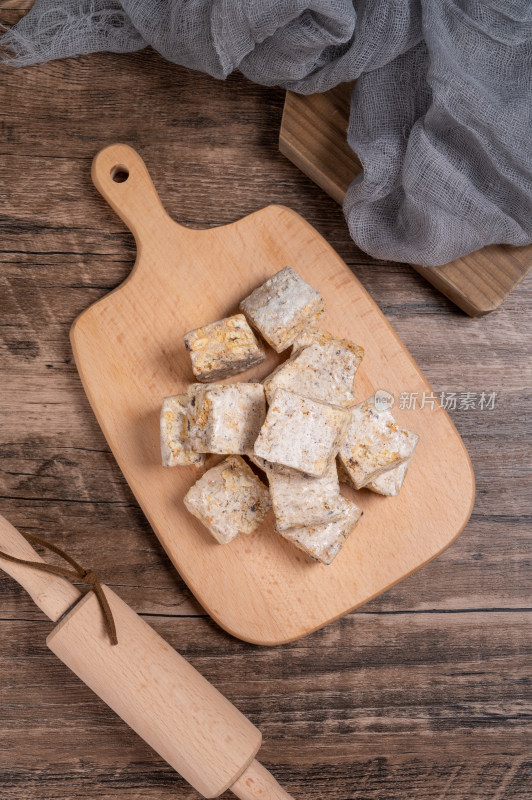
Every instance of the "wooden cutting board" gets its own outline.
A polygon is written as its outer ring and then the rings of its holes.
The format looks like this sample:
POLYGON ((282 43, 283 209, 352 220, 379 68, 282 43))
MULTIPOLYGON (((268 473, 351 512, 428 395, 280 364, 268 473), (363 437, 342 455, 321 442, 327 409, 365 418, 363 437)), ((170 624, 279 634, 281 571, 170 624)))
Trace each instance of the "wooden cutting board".
MULTIPOLYGON (((235 636, 259 644, 279 644, 309 633, 379 594, 439 554, 458 536, 469 518, 474 500, 474 478, 467 452, 447 414, 439 408, 396 409, 397 419, 422 437, 399 498, 384 498, 367 491, 347 492, 365 510, 362 520, 331 567, 318 564, 274 533, 271 515, 257 532, 221 546, 184 508, 183 495, 202 472, 193 467, 162 468, 159 449, 159 412, 163 396, 184 391, 193 378, 182 335, 187 331, 236 312, 240 299, 288 263, 323 294, 329 311, 322 324, 337 335, 351 338, 367 350, 355 384, 359 401, 384 388, 399 398, 400 392, 431 392, 427 382, 388 322, 339 256, 307 222, 288 208, 273 205, 225 227, 194 231, 174 223, 163 209, 142 159, 129 147, 118 144, 101 151, 93 162, 93 183, 134 234, 138 250, 135 268, 123 284, 79 316, 72 327, 71 338, 76 363, 93 410, 122 471, 165 550, 200 603, 222 627, 235 636), (116 183, 112 176, 128 178, 116 183)), ((243 374, 239 379, 263 378, 282 358, 270 350, 267 362, 243 374)), ((208 468, 219 459, 208 457, 208 468)))
MULTIPOLYGON (((346 137, 349 115, 350 99, 354 83, 346 83, 324 93, 304 96, 287 91, 279 142, 281 152, 337 202, 342 204, 348 186, 362 168, 358 159, 347 143, 346 137)), ((491 245, 440 267, 411 266, 470 316, 479 316, 495 310, 527 274, 532 266, 532 245, 524 247, 513 247, 506 245, 491 245)))

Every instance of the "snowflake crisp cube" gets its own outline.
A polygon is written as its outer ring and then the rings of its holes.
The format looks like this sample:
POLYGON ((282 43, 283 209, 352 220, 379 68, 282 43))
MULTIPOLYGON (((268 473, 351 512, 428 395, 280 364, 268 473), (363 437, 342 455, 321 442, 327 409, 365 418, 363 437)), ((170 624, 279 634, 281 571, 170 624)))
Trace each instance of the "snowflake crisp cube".
POLYGON ((240 304, 240 308, 250 322, 277 352, 287 349, 307 326, 317 320, 325 310, 324 301, 319 292, 307 283, 291 267, 286 267, 264 283, 253 292, 240 304))
POLYGON ((250 534, 256 530, 269 512, 271 505, 268 489, 240 456, 231 456, 209 470, 189 489, 184 499, 185 506, 195 517, 201 521, 219 543, 224 544, 230 542, 239 534, 250 534))

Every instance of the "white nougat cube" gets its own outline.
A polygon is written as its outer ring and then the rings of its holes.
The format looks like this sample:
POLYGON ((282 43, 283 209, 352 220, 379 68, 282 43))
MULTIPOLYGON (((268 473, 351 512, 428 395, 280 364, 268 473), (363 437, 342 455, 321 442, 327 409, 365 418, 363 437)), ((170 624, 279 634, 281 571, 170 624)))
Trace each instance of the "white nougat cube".
POLYGON ((312 558, 326 565, 331 564, 344 545, 348 537, 362 516, 362 511, 356 504, 340 496, 338 503, 339 514, 332 520, 323 524, 288 529, 282 531, 278 529, 278 533, 312 558))
POLYGON ((380 495, 394 497, 398 495, 402 487, 409 466, 412 459, 412 455, 409 459, 397 467, 382 473, 364 487, 380 495))
POLYGON ((350 407, 355 404, 354 383, 355 376, 364 354, 364 349, 348 340, 337 339, 327 332, 313 327, 305 332, 295 341, 291 358, 279 367, 263 381, 268 402, 278 388, 284 388, 319 401, 343 407, 350 407))
POLYGON ((230 542, 239 534, 250 534, 258 528, 271 508, 270 496, 267 488, 240 456, 231 456, 207 471, 189 490, 185 496, 184 501, 186 508, 203 523, 217 541, 222 544, 230 542))
POLYGON ((333 520, 341 514, 338 503, 340 495, 338 476, 334 461, 322 477, 313 477, 292 469, 275 465, 266 470, 274 514, 276 519, 276 525, 279 531, 294 527, 305 526, 324 523, 333 520))
POLYGON ((418 436, 398 425, 389 410, 377 411, 372 397, 349 410, 350 421, 346 437, 340 448, 338 456, 347 477, 354 489, 362 488, 386 471, 399 466, 411 457, 418 441, 418 436))
POLYGON ((242 454, 252 450, 266 416, 266 405, 264 391, 262 385, 257 383, 235 383, 225 385, 207 386, 200 384, 193 385, 189 391, 188 419, 190 430, 190 439, 195 449, 199 452, 222 454, 242 454))
POLYGON ((307 283, 290 267, 286 267, 264 283, 241 302, 240 308, 250 322, 277 352, 281 352, 289 347, 303 330, 310 324, 314 322, 324 313, 325 307, 324 301, 319 292, 307 283))
POLYGON ((321 477, 332 464, 346 433, 349 417, 348 410, 315 401, 284 389, 278 389, 272 399, 266 418, 254 447, 255 455, 268 461, 287 466, 313 476, 321 477))
POLYGON ((266 356, 264 350, 257 340, 243 314, 237 314, 189 332, 184 337, 185 345, 190 355, 193 373, 198 380, 204 382, 212 382, 238 374, 264 361, 266 356))
POLYGON ((186 393, 164 398, 160 416, 160 439, 162 462, 164 466, 171 467, 179 465, 202 465, 206 457, 192 448, 188 434, 187 417, 187 408, 188 402, 186 393))

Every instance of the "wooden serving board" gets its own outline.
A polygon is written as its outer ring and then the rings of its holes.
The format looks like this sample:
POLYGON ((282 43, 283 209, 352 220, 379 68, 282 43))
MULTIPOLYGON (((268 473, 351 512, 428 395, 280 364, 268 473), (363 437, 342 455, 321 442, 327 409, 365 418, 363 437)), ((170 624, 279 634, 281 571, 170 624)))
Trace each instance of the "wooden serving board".
MULTIPOLYGON (((347 143, 347 135, 350 101, 354 83, 346 83, 324 93, 304 96, 287 91, 279 141, 280 151, 337 202, 342 204, 349 185, 362 168, 358 159, 347 143)), ((427 267, 412 265, 414 269, 470 316, 479 316, 495 310, 528 273, 532 266, 532 246, 516 247, 505 245, 491 245, 439 267, 427 267)))
MULTIPOLYGON (((162 468, 159 449, 159 412, 163 396, 184 391, 193 378, 182 335, 187 331, 236 312, 240 300, 274 273, 289 264, 324 295, 328 310, 322 326, 365 347, 366 355, 355 382, 359 401, 381 388, 390 390, 397 399, 401 392, 429 392, 431 388, 387 321, 339 256, 307 222, 288 208, 273 205, 227 226, 199 231, 177 225, 164 211, 145 166, 135 151, 124 145, 112 145, 97 155, 92 168, 95 186, 133 232, 139 249, 134 270, 121 286, 80 315, 72 327, 71 338, 76 363, 91 405, 118 463, 165 550, 200 603, 222 627, 235 636, 259 644, 280 644, 309 633, 379 594, 439 554, 458 536, 469 518, 474 500, 474 479, 468 455, 449 417, 442 409, 396 410, 397 419, 422 438, 399 498, 384 498, 365 490, 356 493, 356 502, 365 510, 362 520, 331 567, 320 565, 274 533, 271 515, 256 533, 220 546, 183 505, 183 495, 202 472, 194 467, 162 468), (124 183, 111 179, 117 169, 128 176, 124 183)), ((282 359, 270 349, 267 361, 237 379, 264 378, 282 359)), ((220 460, 209 456, 206 468, 220 460)))

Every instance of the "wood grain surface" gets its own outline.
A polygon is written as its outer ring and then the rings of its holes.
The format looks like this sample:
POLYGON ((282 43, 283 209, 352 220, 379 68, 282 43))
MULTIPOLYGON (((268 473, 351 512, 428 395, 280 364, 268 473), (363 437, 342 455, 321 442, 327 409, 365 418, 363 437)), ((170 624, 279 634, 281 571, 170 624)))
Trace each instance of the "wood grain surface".
MULTIPOLYGON (((353 83, 338 86, 324 93, 304 96, 287 91, 279 140, 280 151, 338 202, 342 204, 349 185, 362 168, 359 160, 347 143, 349 111, 353 83)), ((411 266, 470 316, 484 315, 496 309, 532 268, 532 246, 515 247, 494 244, 438 267, 411 266)))
MULTIPOLYGON (((252 720, 263 733, 262 761, 295 799, 330 800, 530 800, 532 759, 530 661, 532 656, 529 479, 530 429, 527 425, 531 380, 529 361, 531 281, 528 277, 493 315, 469 319, 406 265, 372 262, 352 245, 339 207, 277 151, 284 92, 251 85, 237 76, 223 83, 169 64, 149 51, 127 56, 99 55, 17 71, 0 68, 0 471, 0 509, 16 527, 48 536, 98 573, 252 720), (125 279, 135 260, 134 238, 90 185, 90 163, 97 149, 117 140, 130 142, 153 165, 153 178, 171 216, 195 227, 226 224, 272 202, 291 206, 313 224, 338 251, 386 314, 437 392, 498 392, 495 409, 450 411, 471 454, 477 480, 477 499, 472 518, 459 540, 442 556, 370 604, 298 642, 275 648, 258 648, 229 637, 196 606, 156 540, 113 459, 85 397, 73 361, 67 334, 74 317, 125 279)), ((5 800, 192 800, 196 795, 48 651, 44 641, 52 626, 10 578, 0 576, 0 794, 5 800)), ((0 23, 16 21, 15 2, 2 1, 0 23)))

